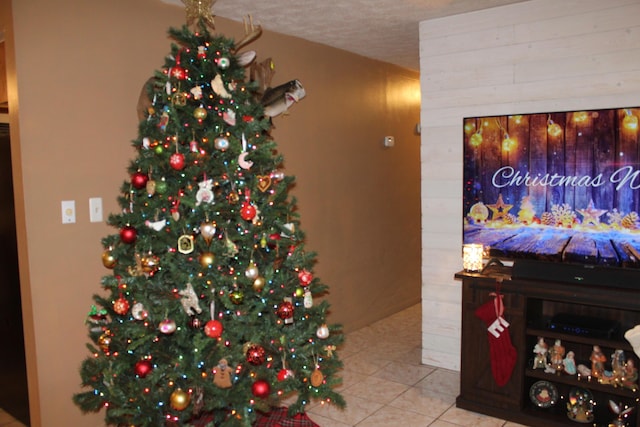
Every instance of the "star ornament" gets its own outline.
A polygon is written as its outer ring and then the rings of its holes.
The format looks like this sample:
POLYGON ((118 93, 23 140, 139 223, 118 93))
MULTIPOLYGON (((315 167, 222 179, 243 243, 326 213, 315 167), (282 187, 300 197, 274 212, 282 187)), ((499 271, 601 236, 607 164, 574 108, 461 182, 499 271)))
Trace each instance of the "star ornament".
POLYGON ((504 203, 503 199, 501 194, 499 194, 498 199, 495 204, 490 204, 486 206, 492 211, 492 219, 497 220, 505 217, 513 206, 513 205, 504 203))
POLYGON ((591 200, 586 209, 580 209, 576 210, 583 216, 583 225, 596 225, 596 226, 600 224, 600 218, 603 214, 607 212, 606 210, 596 209, 593 200, 591 200))
POLYGON ((203 22, 211 28, 215 28, 214 23, 214 18, 212 12, 213 6, 216 0, 181 0, 185 5, 186 17, 187 25, 190 25, 201 20, 203 22))

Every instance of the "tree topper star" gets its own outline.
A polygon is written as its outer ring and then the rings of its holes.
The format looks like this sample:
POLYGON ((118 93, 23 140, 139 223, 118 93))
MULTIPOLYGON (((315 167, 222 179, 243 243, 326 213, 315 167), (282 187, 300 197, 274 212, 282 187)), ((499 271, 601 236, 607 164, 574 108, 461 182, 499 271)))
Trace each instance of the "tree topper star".
POLYGON ((185 5, 186 17, 187 25, 190 25, 201 20, 212 29, 215 28, 212 10, 214 4, 217 0, 181 0, 185 5))

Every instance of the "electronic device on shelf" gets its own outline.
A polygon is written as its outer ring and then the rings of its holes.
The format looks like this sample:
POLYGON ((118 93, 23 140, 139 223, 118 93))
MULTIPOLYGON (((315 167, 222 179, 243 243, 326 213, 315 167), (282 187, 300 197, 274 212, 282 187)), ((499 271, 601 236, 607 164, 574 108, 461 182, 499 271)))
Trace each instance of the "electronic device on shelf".
POLYGON ((591 337, 611 339, 620 335, 620 324, 616 321, 572 314, 568 313, 557 313, 550 320, 548 327, 551 330, 559 332, 591 337))

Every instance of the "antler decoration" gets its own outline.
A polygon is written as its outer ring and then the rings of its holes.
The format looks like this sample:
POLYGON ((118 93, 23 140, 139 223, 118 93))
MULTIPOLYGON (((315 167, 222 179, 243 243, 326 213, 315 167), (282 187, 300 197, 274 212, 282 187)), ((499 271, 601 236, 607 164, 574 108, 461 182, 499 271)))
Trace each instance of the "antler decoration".
POLYGON ((254 26, 253 21, 251 15, 248 15, 248 17, 243 19, 244 28, 245 36, 239 41, 235 45, 235 50, 236 52, 243 47, 257 39, 262 33, 262 28, 260 25, 254 26))
POLYGON ((200 20, 213 29, 215 28, 212 10, 214 4, 217 0, 181 0, 185 5, 186 17, 187 25, 191 25, 195 22, 199 22, 200 20))

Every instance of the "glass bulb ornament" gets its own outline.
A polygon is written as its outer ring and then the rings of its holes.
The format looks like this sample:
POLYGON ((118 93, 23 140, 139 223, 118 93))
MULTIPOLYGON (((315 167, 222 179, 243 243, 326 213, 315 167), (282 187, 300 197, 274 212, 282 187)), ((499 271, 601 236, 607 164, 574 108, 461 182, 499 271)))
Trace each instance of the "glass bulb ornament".
POLYGON ((123 227, 120 232, 120 237, 122 242, 128 244, 132 244, 136 241, 137 237, 137 230, 133 227, 132 227, 128 225, 124 227, 123 227))
POLYGON ((103 252, 102 257, 102 262, 105 268, 112 269, 114 268, 117 262, 117 261, 111 250, 112 249, 108 249, 103 252))
POLYGON ((213 253, 209 252, 204 252, 199 256, 199 261, 202 267, 204 268, 208 268, 210 267, 214 264, 215 260, 215 256, 213 253))
POLYGON ((256 292, 259 292, 263 290, 266 284, 266 281, 264 277, 260 276, 258 276, 254 281, 252 287, 256 292))
POLYGON ((483 266, 483 244, 475 244, 463 244, 463 269, 468 272, 478 272, 482 270, 483 266))
POLYGON ((175 332, 177 328, 176 322, 174 320, 170 319, 163 319, 159 324, 158 328, 160 332, 164 334, 169 335, 175 332))
POLYGON ((483 137, 480 129, 478 132, 474 133, 470 138, 469 143, 470 141, 471 146, 475 147, 479 147, 482 143, 483 141, 483 137))
POLYGON ((253 261, 250 261, 249 265, 245 271, 245 276, 249 279, 255 280, 259 275, 259 271, 257 266, 256 265, 253 261))
POLYGON ((210 320, 205 324, 204 329, 205 335, 211 338, 219 338, 222 334, 224 329, 221 322, 217 320, 210 320))
POLYGON ((323 324, 318 327, 318 328, 316 332, 316 336, 321 339, 326 339, 330 336, 330 331, 327 325, 323 324))
POLYGON ((182 411, 188 407, 191 399, 189 393, 186 392, 179 388, 170 394, 170 403, 172 408, 178 411, 182 411))
POLYGON ((548 134, 553 137, 559 137, 562 133, 562 127, 558 124, 549 119, 548 121, 548 125, 547 130, 548 134))
POLYGON ((207 111, 204 107, 200 106, 202 107, 198 107, 195 109, 193 114, 196 119, 200 120, 204 120, 207 116, 208 115, 207 111))
POLYGON ((148 175, 139 171, 134 173, 131 176, 131 183, 133 187, 137 189, 141 189, 145 187, 149 179, 148 175))
POLYGON ((505 136, 502 142, 502 147, 503 151, 508 152, 509 152, 514 148, 515 148, 517 144, 515 140, 511 138, 510 137, 508 133, 505 133, 505 136))
POLYGON ((638 128, 638 117, 634 115, 633 115, 631 110, 627 109, 626 111, 625 109, 625 115, 623 119, 623 127, 629 130, 637 130, 638 128))
POLYGON ((266 398, 269 396, 270 392, 270 387, 269 383, 263 380, 257 380, 252 386, 252 391, 253 395, 259 398, 266 398))

